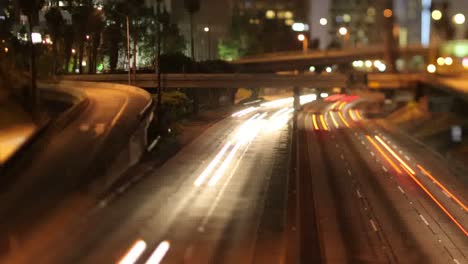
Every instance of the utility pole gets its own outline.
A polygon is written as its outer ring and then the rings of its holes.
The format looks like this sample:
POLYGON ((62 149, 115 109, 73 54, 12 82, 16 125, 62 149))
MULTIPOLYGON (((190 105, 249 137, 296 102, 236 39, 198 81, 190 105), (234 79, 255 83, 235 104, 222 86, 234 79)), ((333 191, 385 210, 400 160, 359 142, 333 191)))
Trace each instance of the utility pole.
POLYGON ((387 72, 395 72, 396 70, 395 60, 396 60, 395 38, 393 33, 394 21, 393 0, 386 0, 385 7, 386 7, 383 14, 385 32, 384 41, 385 42, 384 47, 384 57, 387 67, 387 72))
POLYGON ((157 0, 156 16, 157 38, 157 48, 156 46, 157 51, 156 64, 155 68, 157 76, 157 97, 158 97, 156 109, 157 117, 157 123, 158 131, 161 132, 162 126, 162 108, 161 110, 162 104, 162 97, 161 76, 162 76, 161 71, 161 59, 160 61, 161 53, 161 7, 160 9, 161 0, 157 0))

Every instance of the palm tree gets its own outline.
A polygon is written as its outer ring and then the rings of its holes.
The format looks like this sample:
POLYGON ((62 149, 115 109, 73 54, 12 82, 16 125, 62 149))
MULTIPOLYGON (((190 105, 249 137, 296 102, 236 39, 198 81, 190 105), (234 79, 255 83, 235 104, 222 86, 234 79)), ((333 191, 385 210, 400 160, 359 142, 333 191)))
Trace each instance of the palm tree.
POLYGON ((190 29, 191 49, 191 56, 193 60, 195 60, 194 45, 194 23, 193 18, 194 20, 194 14, 198 12, 200 9, 200 0, 184 0, 184 4, 185 8, 186 9, 190 16, 190 29))
POLYGON ((53 72, 54 76, 57 72, 58 66, 58 48, 59 39, 61 36, 63 32, 64 19, 63 18, 60 9, 57 7, 51 7, 45 15, 45 18, 47 22, 48 28, 50 32, 52 39, 52 43, 54 61, 53 62, 53 72))
POLYGON ((28 19, 29 29, 30 59, 30 63, 31 85, 29 93, 28 91, 28 95, 30 102, 30 106, 33 113, 38 114, 34 112, 37 108, 38 104, 37 87, 36 80, 37 75, 36 70, 35 54, 34 45, 32 39, 33 26, 37 23, 38 19, 38 13, 44 4, 45 0, 17 0, 18 5, 21 11, 26 15, 28 19))

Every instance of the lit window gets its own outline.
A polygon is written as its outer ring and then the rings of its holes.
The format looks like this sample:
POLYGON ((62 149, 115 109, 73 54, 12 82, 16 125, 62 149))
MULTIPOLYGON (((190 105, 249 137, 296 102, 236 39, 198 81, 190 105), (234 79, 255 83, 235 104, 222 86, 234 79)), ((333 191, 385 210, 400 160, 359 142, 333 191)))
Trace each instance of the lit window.
POLYGON ((348 14, 344 14, 343 17, 343 21, 347 23, 349 23, 351 20, 351 16, 348 14))
POLYGON ((286 11, 284 14, 285 18, 287 19, 291 19, 295 16, 294 15, 291 11, 286 11))
POLYGON ((271 10, 267 10, 269 11, 266 11, 265 15, 267 19, 273 19, 277 16, 276 15, 275 11, 271 10))

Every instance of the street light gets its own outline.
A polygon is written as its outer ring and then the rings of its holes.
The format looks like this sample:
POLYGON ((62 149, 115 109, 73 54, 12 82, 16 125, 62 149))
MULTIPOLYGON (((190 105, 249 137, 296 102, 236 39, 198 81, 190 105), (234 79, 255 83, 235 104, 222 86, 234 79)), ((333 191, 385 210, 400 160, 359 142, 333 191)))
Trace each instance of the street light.
POLYGON ((443 15, 441 11, 436 9, 437 10, 433 10, 431 14, 432 19, 437 21, 441 19, 443 15))
POLYGON ((454 23, 458 25, 460 25, 464 23, 465 21, 465 16, 461 13, 457 13, 459 14, 454 15, 452 20, 453 20, 454 23))
POLYGON ((321 18, 319 21, 319 23, 323 26, 327 25, 328 22, 326 18, 321 18))
POLYGON ((433 64, 429 64, 426 69, 429 73, 435 73, 436 71, 436 66, 433 64))
POLYGON ((308 50, 308 38, 303 34, 299 34, 297 37, 297 38, 301 43, 302 41, 303 47, 303 51, 305 54, 308 50))
POLYGON ((346 27, 340 27, 338 31, 340 35, 344 36, 347 35, 348 31, 346 27))

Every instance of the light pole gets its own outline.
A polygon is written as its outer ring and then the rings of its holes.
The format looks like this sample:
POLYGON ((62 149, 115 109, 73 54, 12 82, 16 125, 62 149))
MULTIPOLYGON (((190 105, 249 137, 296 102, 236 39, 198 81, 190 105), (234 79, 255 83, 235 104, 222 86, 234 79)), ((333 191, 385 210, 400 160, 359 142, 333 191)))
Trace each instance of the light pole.
POLYGON ((208 27, 204 27, 204 32, 206 32, 208 37, 208 60, 211 60, 211 29, 208 27))
POLYGON ((345 27, 340 27, 338 31, 339 35, 341 35, 343 37, 344 43, 344 47, 348 47, 349 43, 349 33, 347 28, 345 27))
POLYGON ((465 14, 459 13, 457 14, 456 14, 452 17, 452 21, 454 24, 456 29, 455 36, 456 39, 463 39, 463 26, 466 20, 465 14))
POLYGON ((304 53, 307 53, 308 51, 308 46, 309 46, 308 42, 308 38, 303 34, 299 34, 297 37, 300 42, 302 42, 302 49, 304 53))

